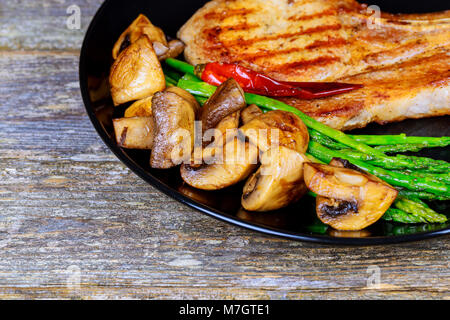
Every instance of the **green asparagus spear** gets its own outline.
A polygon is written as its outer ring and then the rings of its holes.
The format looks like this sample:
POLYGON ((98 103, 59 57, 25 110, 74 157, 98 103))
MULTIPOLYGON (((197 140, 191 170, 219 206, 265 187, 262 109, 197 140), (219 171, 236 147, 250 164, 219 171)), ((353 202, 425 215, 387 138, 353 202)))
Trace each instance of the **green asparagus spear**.
POLYGON ((430 200, 435 200, 446 201, 450 200, 450 196, 441 196, 433 194, 426 192, 420 191, 400 190, 398 194, 407 197, 412 197, 417 199, 430 200))
POLYGON ((328 137, 315 130, 309 130, 309 132, 311 140, 321 144, 329 148, 337 150, 342 149, 348 148, 348 147, 331 139, 328 137))
POLYGON ((397 200, 394 202, 394 206, 399 209, 403 211, 423 218, 429 223, 443 223, 448 220, 446 216, 438 213, 431 209, 424 203, 417 199, 412 200, 404 197, 400 195, 397 200))
POLYGON ((430 145, 436 147, 438 146, 443 147, 450 145, 450 137, 410 137, 402 134, 400 135, 350 135, 353 139, 359 142, 374 146, 386 145, 409 144, 421 144, 430 145))
POLYGON ((437 160, 429 158, 424 157, 410 156, 401 155, 397 155, 396 158, 404 160, 410 162, 418 167, 424 166, 424 165, 428 167, 427 171, 432 172, 438 172, 436 173, 442 172, 446 173, 450 172, 450 163, 447 162, 442 160, 437 160))
POLYGON ((325 164, 325 163, 311 155, 311 154, 306 153, 305 155, 308 157, 306 158, 310 158, 308 159, 315 163, 324 164, 325 164))
POLYGON ((177 86, 177 82, 169 77, 166 76, 165 78, 166 82, 166 86, 168 87, 173 86, 177 86))
POLYGON ((409 170, 406 170, 402 171, 395 171, 406 175, 412 176, 429 178, 446 184, 450 184, 450 171, 447 173, 442 174, 438 173, 432 173, 424 171, 419 171, 417 170, 413 171, 409 170))
POLYGON ((200 105, 203 105, 208 99, 204 97, 200 96, 198 96, 194 95, 195 99, 199 102, 200 105))
POLYGON ((342 149, 338 151, 354 159, 364 161, 376 166, 382 167, 386 169, 397 170, 404 170, 408 169, 413 170, 425 170, 431 173, 442 173, 449 172, 450 168, 447 163, 442 161, 426 158, 412 157, 404 156, 400 157, 398 154, 395 158, 402 160, 395 163, 386 162, 385 159, 377 158, 367 155, 355 150, 347 149, 342 149))
POLYGON ((185 81, 189 81, 202 82, 202 80, 198 78, 198 77, 189 73, 185 73, 181 79, 185 81))
POLYGON ((163 71, 166 77, 169 77, 177 82, 181 79, 181 75, 177 73, 177 72, 165 67, 164 66, 163 71))
POLYGON ((373 147, 376 149, 384 153, 394 153, 413 152, 417 152, 423 150, 421 149, 430 148, 441 147, 444 145, 440 144, 433 144, 423 143, 421 144, 406 144, 388 145, 384 145, 373 147))
POLYGON ((191 65, 185 62, 175 59, 170 58, 165 60, 166 64, 175 69, 176 70, 177 70, 184 74, 187 73, 194 75, 194 66, 191 65))
MULTIPOLYGON (((408 152, 412 151, 413 152, 417 152, 426 148, 443 147, 447 145, 443 143, 425 142, 421 143, 413 144, 410 143, 406 144, 382 145, 380 145, 373 148, 384 153, 397 153, 408 152)), ((310 135, 313 140, 323 145, 333 149, 343 149, 347 148, 345 145, 341 144, 318 132, 314 130, 310 130, 310 135)))
POLYGON ((349 161, 356 166, 367 172, 375 175, 392 185, 402 187, 409 190, 416 191, 426 191, 433 194, 448 196, 450 195, 450 187, 444 184, 429 180, 425 178, 420 178, 408 176, 400 173, 389 171, 385 169, 377 167, 359 160, 356 160, 338 151, 329 149, 313 141, 310 141, 308 152, 309 153, 320 160, 329 163, 334 158, 341 158, 349 161))
POLYGON ((420 216, 400 210, 401 209, 389 208, 382 218, 383 220, 390 221, 407 224, 428 223, 425 219, 420 216))

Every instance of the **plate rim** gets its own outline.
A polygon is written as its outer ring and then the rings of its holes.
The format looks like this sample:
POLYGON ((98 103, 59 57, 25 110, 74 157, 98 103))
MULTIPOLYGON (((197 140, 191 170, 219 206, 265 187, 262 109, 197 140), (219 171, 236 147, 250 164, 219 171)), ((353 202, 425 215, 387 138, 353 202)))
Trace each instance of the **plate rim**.
POLYGON ((438 230, 416 233, 407 235, 393 236, 383 236, 363 238, 335 237, 320 235, 315 235, 284 230, 268 226, 264 226, 251 222, 247 222, 218 210, 202 204, 184 195, 165 184, 148 172, 139 166, 124 153, 111 139, 105 131, 95 115, 91 103, 87 83, 87 72, 86 68, 87 54, 87 44, 103 12, 112 1, 106 0, 102 4, 93 17, 84 36, 79 59, 79 83, 84 106, 91 122, 104 143, 122 163, 123 163, 135 174, 161 192, 175 200, 206 215, 229 224, 267 235, 274 236, 281 238, 303 242, 330 245, 365 246, 392 244, 410 242, 429 239, 450 234, 450 227, 438 230))

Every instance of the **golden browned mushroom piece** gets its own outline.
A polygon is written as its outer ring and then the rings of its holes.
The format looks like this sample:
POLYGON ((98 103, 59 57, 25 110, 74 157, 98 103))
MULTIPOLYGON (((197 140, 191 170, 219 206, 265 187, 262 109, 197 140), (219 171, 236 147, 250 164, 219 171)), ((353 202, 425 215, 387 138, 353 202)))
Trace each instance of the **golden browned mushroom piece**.
POLYGON ((185 164, 181 166, 181 176, 184 181, 192 187, 204 190, 219 190, 233 185, 247 178, 257 167, 257 161, 259 153, 257 148, 239 137, 235 137, 226 143, 223 148, 223 152, 221 157, 216 156, 215 160, 206 159, 205 163, 199 166, 193 166, 185 164))
POLYGON ((168 44, 164 33, 161 29, 154 26, 146 16, 141 13, 136 20, 122 33, 118 40, 115 44, 113 48, 113 58, 117 59, 120 53, 127 48, 132 44, 138 40, 142 35, 146 35, 153 45, 154 41, 155 42, 165 47, 168 48, 168 44))
POLYGON ((150 97, 140 100, 137 101, 130 106, 125 112, 124 116, 125 118, 138 117, 148 117, 152 116, 152 102, 153 96, 150 96, 150 97))
POLYGON ((111 93, 115 106, 131 101, 143 99, 148 97, 159 91, 164 90, 166 85, 164 74, 159 61, 154 51, 152 44, 147 36, 143 36, 122 52, 112 66, 109 80, 111 88, 111 93))
POLYGON ((161 29, 153 25, 149 19, 141 13, 136 20, 124 31, 115 44, 113 50, 113 59, 117 59, 120 53, 145 34, 151 41, 156 54, 159 60, 164 60, 168 58, 174 58, 181 54, 184 50, 185 46, 182 41, 175 39, 168 42, 164 33, 161 29))
POLYGON ((221 121, 228 116, 237 112, 246 107, 244 92, 238 83, 234 79, 230 78, 218 87, 214 94, 209 98, 202 108, 202 114, 201 116, 203 133, 208 130, 216 128, 221 121))
POLYGON ((307 187, 318 195, 316 202, 316 209, 318 217, 321 221, 337 230, 344 231, 356 231, 361 230, 371 225, 380 219, 389 208, 397 196, 398 191, 383 181, 373 176, 351 169, 319 164, 306 163, 304 167, 304 176, 307 187))
POLYGON ((289 112, 276 110, 268 112, 255 118, 240 128, 240 131, 254 144, 263 152, 267 151, 272 145, 276 146, 277 145, 284 146, 300 153, 305 153, 308 147, 309 141, 309 134, 306 126, 298 116, 289 112))
POLYGON ((185 44, 181 41, 176 39, 174 40, 169 41, 168 46, 169 47, 165 47, 162 45, 158 44, 154 42, 154 47, 158 57, 160 61, 170 58, 175 58, 182 54, 185 48, 185 44), (156 46, 158 46, 160 49, 157 50, 156 46))
POLYGON ((185 161, 189 161, 194 147, 195 121, 200 108, 199 104, 191 94, 177 87, 171 87, 166 90, 155 94, 152 101, 153 115, 155 123, 155 133, 154 146, 152 151, 150 163, 152 168, 163 169, 171 168, 180 164, 185 161))
POLYGON ((238 111, 226 117, 218 124, 213 133, 213 135, 206 135, 203 137, 205 142, 209 143, 206 147, 202 149, 202 159, 207 159, 215 156, 216 152, 217 151, 221 152, 224 144, 229 140, 234 138, 236 133, 235 129, 237 129, 239 125, 240 112, 238 111), (227 139, 227 134, 229 135, 227 139))
POLYGON ((154 123, 152 117, 134 117, 130 118, 114 119, 113 122, 116 138, 117 144, 121 147, 129 149, 136 149, 151 150, 153 146, 154 138, 154 123))
POLYGON ((310 161, 306 156, 286 147, 276 147, 270 149, 261 156, 261 166, 256 173, 251 176, 245 184, 242 199, 242 205, 246 210, 262 212, 276 210, 285 207, 298 200, 307 193, 307 188, 304 182, 303 171, 303 164, 310 161))
POLYGON ((261 109, 257 106, 253 104, 254 105, 250 105, 241 111, 241 121, 243 125, 245 125, 254 119, 262 115, 263 115, 263 113, 261 109))

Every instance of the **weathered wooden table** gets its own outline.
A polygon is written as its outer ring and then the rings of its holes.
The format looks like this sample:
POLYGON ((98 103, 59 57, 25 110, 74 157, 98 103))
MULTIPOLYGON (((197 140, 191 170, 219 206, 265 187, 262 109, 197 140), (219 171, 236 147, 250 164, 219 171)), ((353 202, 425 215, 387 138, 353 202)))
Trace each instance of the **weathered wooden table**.
POLYGON ((450 298, 449 237, 408 244, 360 248, 322 246, 283 240, 262 235, 216 221, 170 199, 139 179, 115 158, 98 137, 85 113, 79 91, 78 78, 78 57, 83 35, 92 16, 101 4, 101 0, 20 0, 0 0, 0 230, 0 298, 204 298, 282 299, 325 298, 450 298), (74 4, 81 8, 81 30, 67 29, 67 8, 74 4))

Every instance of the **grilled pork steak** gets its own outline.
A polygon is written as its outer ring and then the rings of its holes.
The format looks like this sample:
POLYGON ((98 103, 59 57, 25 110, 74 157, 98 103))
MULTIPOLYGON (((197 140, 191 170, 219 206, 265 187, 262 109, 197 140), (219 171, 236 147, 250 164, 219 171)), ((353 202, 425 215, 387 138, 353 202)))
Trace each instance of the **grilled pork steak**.
POLYGON ((289 98, 285 101, 321 121, 337 129, 350 129, 362 127, 371 122, 385 123, 410 118, 418 118, 450 114, 450 11, 428 14, 406 15, 378 14, 372 9, 353 0, 215 0, 208 3, 201 9, 183 26, 178 35, 186 44, 185 56, 188 62, 195 64, 218 61, 231 63, 235 62, 283 81, 336 81, 365 84, 364 89, 334 97, 310 101, 289 98))

